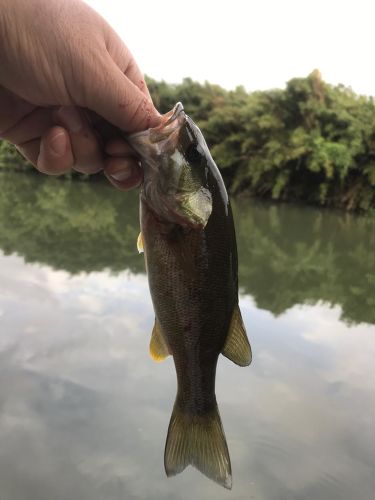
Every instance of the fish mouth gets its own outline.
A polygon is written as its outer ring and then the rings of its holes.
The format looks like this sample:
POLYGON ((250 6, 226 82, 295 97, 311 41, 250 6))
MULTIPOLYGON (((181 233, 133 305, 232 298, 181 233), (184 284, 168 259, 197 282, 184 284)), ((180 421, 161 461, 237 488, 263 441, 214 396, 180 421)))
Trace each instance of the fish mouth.
POLYGON ((128 138, 130 144, 145 161, 144 168, 145 175, 142 190, 142 197, 159 217, 170 223, 176 223, 186 228, 199 229, 204 229, 207 224, 212 211, 212 196, 206 185, 207 179, 196 179, 191 171, 192 167, 184 156, 186 143, 180 144, 183 140, 189 144, 192 139, 189 126, 189 119, 185 113, 182 103, 178 102, 173 109, 162 116, 161 121, 156 127, 132 134, 128 138), (185 135, 181 139, 181 130, 186 131, 185 135))
POLYGON ((135 143, 144 136, 149 136, 152 143, 157 142, 167 137, 176 129, 181 125, 181 119, 185 120, 186 115, 184 111, 184 108, 181 102, 178 102, 170 111, 165 114, 161 116, 161 120, 159 124, 155 127, 142 131, 127 135, 127 138, 131 144, 134 139, 135 143))
POLYGON ((166 120, 164 124, 164 126, 167 125, 178 118, 181 113, 184 113, 184 108, 181 102, 178 102, 173 108, 173 109, 164 115, 164 116, 166 120))

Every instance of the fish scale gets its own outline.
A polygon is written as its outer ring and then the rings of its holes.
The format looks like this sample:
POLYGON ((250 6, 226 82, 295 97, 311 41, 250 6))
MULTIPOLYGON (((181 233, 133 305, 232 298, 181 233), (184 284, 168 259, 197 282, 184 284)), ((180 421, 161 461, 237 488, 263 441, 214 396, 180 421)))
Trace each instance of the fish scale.
POLYGON ((216 368, 220 352, 242 367, 251 363, 251 351, 238 306, 237 252, 234 225, 229 201, 223 181, 199 129, 185 113, 181 104, 177 104, 174 109, 163 117, 161 126, 130 136, 128 140, 141 157, 144 171, 144 179, 140 199, 141 208, 140 213, 141 231, 150 291, 156 317, 150 345, 151 355, 159 361, 169 355, 173 356, 177 377, 177 394, 169 427, 164 458, 166 473, 170 476, 180 473, 189 465, 193 465, 207 476, 227 488, 231 488, 232 482, 230 458, 216 400, 215 389, 216 368))

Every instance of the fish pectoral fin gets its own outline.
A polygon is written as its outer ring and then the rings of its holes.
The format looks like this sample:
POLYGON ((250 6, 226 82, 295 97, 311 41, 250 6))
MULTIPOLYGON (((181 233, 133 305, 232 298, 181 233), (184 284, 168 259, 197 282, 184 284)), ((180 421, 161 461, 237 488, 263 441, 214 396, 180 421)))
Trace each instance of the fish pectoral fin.
POLYGON ((140 232, 138 237, 137 240, 137 248, 139 253, 143 253, 144 252, 144 248, 143 241, 142 232, 140 232))
POLYGON ((155 322, 152 333, 151 337, 150 346, 150 354, 153 360, 157 362, 160 362, 170 355, 170 352, 167 344, 164 338, 164 336, 161 330, 160 324, 155 317, 155 322))
POLYGON ((252 355, 250 345, 243 322, 239 307, 237 304, 233 312, 229 329, 225 344, 223 349, 222 354, 239 366, 247 366, 251 363, 252 355))
POLYGON ((217 406, 208 413, 201 415, 195 415, 183 412, 176 401, 174 407, 169 426, 164 457, 165 470, 168 477, 176 475, 183 471, 188 465, 192 465, 209 478, 226 488, 231 490, 232 484, 231 464, 226 440, 217 406))

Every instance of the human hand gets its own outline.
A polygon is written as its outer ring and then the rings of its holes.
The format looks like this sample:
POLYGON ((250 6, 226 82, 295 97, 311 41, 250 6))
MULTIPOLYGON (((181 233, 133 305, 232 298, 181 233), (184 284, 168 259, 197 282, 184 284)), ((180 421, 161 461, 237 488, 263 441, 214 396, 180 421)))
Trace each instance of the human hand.
POLYGON ((90 174, 103 170, 108 179, 118 188, 125 189, 138 185, 141 180, 141 171, 135 153, 119 134, 107 139, 100 134, 100 118, 128 133, 158 125, 159 115, 153 105, 142 75, 130 52, 107 22, 81 0, 0 0, 0 136, 16 145, 17 149, 42 172, 58 175, 71 169, 90 174))

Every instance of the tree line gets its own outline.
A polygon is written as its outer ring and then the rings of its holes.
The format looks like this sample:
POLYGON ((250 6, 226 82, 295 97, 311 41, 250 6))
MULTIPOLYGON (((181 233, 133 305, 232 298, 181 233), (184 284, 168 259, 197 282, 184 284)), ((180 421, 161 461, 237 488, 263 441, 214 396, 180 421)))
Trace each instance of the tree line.
MULTIPOLYGON (((162 112, 170 110, 177 101, 182 101, 186 111, 202 129, 213 156, 221 171, 229 191, 234 195, 248 195, 275 200, 301 202, 350 210, 366 211, 375 207, 375 98, 356 95, 351 89, 342 85, 334 86, 323 81, 319 71, 315 70, 305 78, 295 78, 289 81, 285 88, 247 93, 242 86, 230 91, 209 83, 201 84, 187 78, 177 85, 146 78, 155 106, 162 112)), ((0 143, 0 168, 20 161, 6 143, 0 143)))

